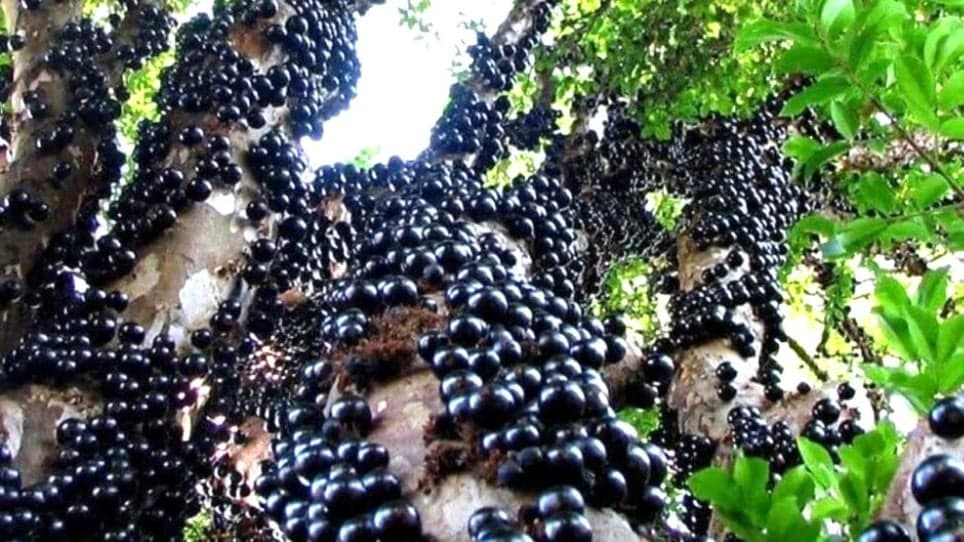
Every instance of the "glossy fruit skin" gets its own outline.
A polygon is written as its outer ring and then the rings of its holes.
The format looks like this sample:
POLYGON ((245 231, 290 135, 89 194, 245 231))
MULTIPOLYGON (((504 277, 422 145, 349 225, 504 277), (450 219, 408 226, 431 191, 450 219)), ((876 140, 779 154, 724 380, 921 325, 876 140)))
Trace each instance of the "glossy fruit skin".
POLYGON ((903 526, 893 521, 887 520, 882 520, 874 523, 864 530, 857 539, 857 542, 912 542, 910 535, 903 526))
POLYGON ((933 501, 923 508, 916 521, 916 527, 918 538, 923 541, 927 541, 936 536, 952 530, 964 528, 964 497, 950 497, 933 501))
POLYGON ((911 489, 916 500, 923 506, 942 498, 964 496, 964 461, 961 457, 947 454, 937 454, 925 458, 915 469, 911 478, 911 489))
POLYGON ((948 440, 961 438, 964 434, 964 396, 954 396, 943 398, 937 401, 928 416, 928 423, 932 432, 940 437, 948 440))

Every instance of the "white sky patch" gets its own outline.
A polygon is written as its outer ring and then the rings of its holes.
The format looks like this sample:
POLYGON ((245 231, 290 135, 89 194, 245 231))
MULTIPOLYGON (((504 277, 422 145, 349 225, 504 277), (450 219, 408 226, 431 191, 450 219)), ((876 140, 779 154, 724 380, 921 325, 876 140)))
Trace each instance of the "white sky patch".
POLYGON ((413 158, 428 146, 431 129, 447 102, 449 88, 455 81, 454 63, 467 45, 475 42, 474 30, 466 23, 478 21, 489 35, 503 21, 511 6, 511 0, 434 0, 424 17, 430 28, 427 34, 402 26, 399 10, 407 4, 401 0, 390 0, 384 5, 375 6, 358 20, 358 53, 361 63, 361 76, 357 89, 357 95, 347 110, 325 123, 325 133, 320 141, 305 140, 305 149, 313 166, 350 161, 364 149, 371 149, 374 161, 384 161, 395 154, 407 160, 413 158))

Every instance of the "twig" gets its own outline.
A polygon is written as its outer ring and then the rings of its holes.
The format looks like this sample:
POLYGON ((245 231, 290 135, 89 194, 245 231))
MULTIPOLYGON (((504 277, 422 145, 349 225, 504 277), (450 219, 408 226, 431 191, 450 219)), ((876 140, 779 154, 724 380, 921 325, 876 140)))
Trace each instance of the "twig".
POLYGON ((817 377, 820 381, 825 382, 830 378, 826 371, 822 369, 808 352, 804 348, 801 344, 792 337, 787 337, 787 344, 800 359, 817 377))

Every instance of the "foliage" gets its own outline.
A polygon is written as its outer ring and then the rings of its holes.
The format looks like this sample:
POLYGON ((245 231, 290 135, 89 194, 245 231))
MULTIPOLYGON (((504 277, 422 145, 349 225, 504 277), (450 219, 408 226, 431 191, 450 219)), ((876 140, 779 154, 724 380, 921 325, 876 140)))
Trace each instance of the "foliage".
POLYGON ((625 408, 618 413, 619 418, 633 426, 636 430, 640 438, 644 439, 659 427, 660 421, 659 411, 654 409, 625 408))
POLYGON ((632 258, 614 265, 608 270, 603 282, 605 294, 594 309, 597 314, 624 314, 628 319, 632 330, 646 337, 656 336, 665 321, 666 302, 654 296, 649 285, 654 268, 650 261, 642 258, 632 258))
POLYGON ((791 540, 802 542, 826 540, 835 527, 841 527, 852 536, 861 532, 869 523, 880 506, 898 465, 899 437, 892 423, 883 422, 872 431, 856 437, 852 444, 841 446, 838 451, 839 460, 836 464, 828 451, 821 446, 803 438, 797 440, 803 463, 778 476, 771 476, 768 462, 763 459, 739 455, 730 469, 712 467, 701 470, 691 476, 688 485, 696 497, 710 503, 725 526, 735 534, 748 542, 773 542, 791 540))
POLYGON ((647 205, 660 225, 668 231, 676 231, 679 219, 686 203, 684 199, 675 196, 664 189, 655 190, 647 194, 647 205))
POLYGON ((864 367, 867 377, 889 390, 903 395, 921 414, 926 414, 938 396, 952 394, 964 384, 964 313, 943 319, 939 316, 947 298, 948 270, 927 272, 912 296, 899 281, 881 272, 877 278, 876 287, 877 306, 875 310, 885 339, 884 343, 903 363, 894 367, 871 365, 864 367))
POLYGON ((377 155, 379 154, 381 150, 380 146, 375 147, 366 147, 359 150, 357 154, 350 162, 354 166, 359 169, 365 169, 369 168, 375 164, 377 155))
POLYGON ((781 113, 797 117, 809 108, 833 125, 838 136, 825 142, 801 133, 788 140, 783 150, 796 160, 798 174, 804 179, 812 178, 825 165, 849 153, 893 159, 895 149, 902 158, 911 157, 908 164, 895 164, 881 172, 873 170, 844 171, 836 180, 857 208, 858 216, 843 223, 811 216, 809 229, 830 239, 824 246, 824 257, 841 259, 861 252, 878 243, 886 249, 898 240, 915 239, 927 242, 945 241, 950 250, 964 249, 964 223, 960 204, 951 198, 964 194, 960 161, 941 159, 947 141, 964 139, 964 119, 961 115, 964 91, 964 22, 939 4, 892 0, 798 0, 789 21, 762 19, 742 28, 734 46, 738 53, 772 41, 787 45, 775 61, 777 71, 805 75, 813 81, 789 100, 781 113))
POLYGON ((759 103, 774 85, 767 61, 772 55, 770 51, 746 50, 737 55, 728 54, 739 22, 762 16, 776 16, 785 2, 769 0, 654 0, 643 2, 632 0, 566 0, 558 27, 558 44, 543 60, 544 65, 553 67, 557 96, 593 96, 612 92, 634 100, 636 114, 647 136, 669 137, 672 121, 691 120, 716 112, 727 114, 747 112, 759 103))
POLYGON ((183 533, 184 542, 204 542, 210 540, 213 523, 212 513, 210 509, 202 509, 197 515, 187 520, 183 533))
POLYGON ((492 166, 484 175, 484 183, 488 186, 507 186, 518 177, 528 177, 536 172, 544 160, 545 156, 544 152, 510 148, 509 155, 492 166))
POLYGON ((124 103, 119 124, 120 133, 128 141, 135 141, 138 123, 142 120, 156 120, 158 115, 154 98, 159 88, 162 70, 174 61, 174 51, 167 51, 154 57, 145 63, 145 65, 136 71, 125 74, 124 83, 130 94, 130 99, 124 103))
POLYGON ((426 13, 432 5, 431 0, 406 0, 406 6, 398 8, 401 24, 411 30, 417 31, 420 35, 432 32, 433 28, 431 24, 426 17, 426 13))

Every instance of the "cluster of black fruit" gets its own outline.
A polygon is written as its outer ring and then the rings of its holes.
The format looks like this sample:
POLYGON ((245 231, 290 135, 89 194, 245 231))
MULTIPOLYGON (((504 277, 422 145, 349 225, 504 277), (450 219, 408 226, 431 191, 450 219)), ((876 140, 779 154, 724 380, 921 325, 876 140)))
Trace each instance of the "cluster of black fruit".
POLYGON ((673 239, 647 206, 647 194, 662 187, 667 180, 654 168, 663 145, 640 138, 641 128, 631 117, 625 103, 603 100, 581 100, 592 111, 605 104, 607 109, 602 135, 591 130, 582 135, 566 138, 557 132, 541 135, 549 137, 551 143, 547 151, 547 162, 558 167, 568 189, 575 195, 574 212, 577 228, 594 241, 585 245, 580 259, 585 263, 582 272, 580 294, 587 297, 600 295, 603 280, 613 265, 630 257, 653 257, 668 254, 673 239))
POLYGON ((279 437, 272 445, 273 461, 266 464, 255 486, 256 491, 264 497, 264 511, 278 522, 287 538, 293 541, 373 540, 418 540, 421 535, 421 524, 418 512, 412 505, 402 500, 402 487, 399 479, 387 471, 389 457, 388 450, 382 446, 361 440, 372 428, 372 414, 363 398, 347 396, 334 401, 325 417, 321 406, 305 404, 288 408, 281 419, 279 437))
MULTIPOLYGON (((551 13, 558 0, 542 0, 527 8, 520 19, 512 22, 522 30, 513 36, 511 32, 497 38, 498 43, 481 33, 477 37, 478 42, 468 50, 472 59, 470 81, 453 85, 450 94, 450 104, 432 131, 430 150, 435 156, 474 155, 473 165, 478 173, 486 171, 499 160, 507 156, 509 141, 538 141, 542 131, 554 127, 551 122, 534 122, 527 124, 523 121, 507 122, 506 116, 510 108, 510 101, 504 96, 494 98, 498 93, 510 89, 517 74, 527 69, 534 49, 551 23, 551 13), (510 43, 507 37, 515 38, 510 43)), ((554 113, 544 110, 545 119, 551 118, 554 113)), ((536 111, 529 111, 534 120, 539 120, 536 111)))
MULTIPOLYGON (((53 103, 44 90, 50 85, 25 91, 21 98, 31 121, 36 153, 30 156, 30 172, 47 169, 47 177, 37 193, 17 188, 6 195, 0 208, 0 223, 3 227, 28 230, 50 218, 51 208, 44 198, 69 185, 78 174, 90 177, 95 198, 109 194, 110 186, 120 179, 124 157, 118 148, 114 123, 121 114, 121 103, 129 97, 125 88, 118 84, 117 70, 112 64, 120 61, 129 67, 137 67, 143 60, 164 51, 174 23, 165 11, 152 6, 130 6, 128 16, 138 22, 131 27, 139 30, 133 35, 119 20, 110 33, 88 19, 67 23, 60 30, 38 69, 49 69, 63 79, 64 95, 61 102, 53 103), (66 149, 79 138, 91 138, 95 143, 96 158, 92 172, 78 173, 73 155, 66 149)), ((7 288, 0 297, 0 303, 5 304, 18 300, 26 290, 32 290, 28 305, 36 309, 40 301, 37 291, 54 279, 64 258, 60 253, 73 243, 70 232, 61 232, 50 241, 50 247, 29 272, 26 286, 7 288)), ((76 235, 90 237, 82 226, 76 235)), ((93 214, 91 210, 80 213, 87 216, 93 214)))
MULTIPOLYGON (((954 453, 936 453, 925 458, 913 471, 909 481, 913 497, 922 508, 916 520, 916 536, 922 542, 948 542, 960 539, 964 532, 964 458, 954 453)), ((928 416, 929 427, 934 434, 950 443, 964 437, 964 396, 949 396, 937 401, 928 416)), ((901 524, 885 519, 874 523, 860 535, 858 542, 911 542, 911 536, 901 524)))
POLYGON ((91 287, 85 290, 76 279, 70 288, 67 280, 60 281, 62 300, 76 308, 75 316, 54 321, 32 332, 3 360, 2 377, 4 388, 22 383, 62 386, 82 380, 92 383, 91 415, 85 420, 66 418, 57 429, 57 451, 46 466, 53 471, 31 485, 9 488, 0 522, 0 536, 5 540, 74 540, 82 533, 97 532, 101 540, 167 539, 178 536, 186 518, 199 508, 192 491, 195 476, 203 475, 215 444, 208 422, 202 418, 188 440, 174 418, 175 409, 186 405, 193 390, 184 360, 178 358, 173 340, 164 333, 147 344, 142 326, 120 320, 117 315, 128 304, 125 296, 91 287), (77 316, 82 306, 85 316, 77 316))
MULTIPOLYGON (((485 189, 473 169, 459 162, 443 164, 391 162, 360 174, 348 168, 327 168, 318 174, 325 195, 344 192, 343 203, 350 214, 354 239, 346 277, 331 282, 313 299, 322 360, 360 343, 371 332, 373 319, 403 305, 433 312, 444 307, 449 318, 443 329, 425 332, 417 340, 419 356, 438 377, 449 426, 472 428, 482 435, 473 445, 485 456, 504 457, 496 475, 499 483, 512 488, 547 489, 556 483, 567 483, 565 508, 530 520, 544 540, 585 539, 587 522, 580 514, 583 501, 598 506, 617 506, 640 520, 650 520, 660 513, 666 499, 657 487, 666 475, 666 460, 658 448, 639 443, 633 428, 616 419, 599 369, 624 357, 626 344, 596 319, 586 316, 574 297, 578 278, 571 213, 572 195, 555 179, 540 175, 503 190, 485 189)), ((307 460, 309 446, 299 446, 293 435, 282 435, 277 445, 288 451, 266 467, 266 481, 258 485, 278 524, 309 538, 312 525, 375 530, 374 515, 349 518, 331 514, 307 517, 315 497, 303 481, 318 480, 319 492, 330 483, 330 466, 307 460), (285 487, 280 481, 283 462, 297 466, 301 486, 285 487)), ((305 364, 295 402, 281 416, 311 408, 318 418, 302 430, 301 442, 316 442, 333 450, 365 434, 340 429, 339 412, 365 410, 364 402, 319 413, 338 371, 351 372, 350 362, 335 368, 323 360, 305 364)), ((301 314, 298 323, 280 328, 305 338, 301 314)))
POLYGON ((476 44, 469 48, 469 53, 472 59, 471 69, 474 76, 482 80, 488 88, 498 91, 506 91, 511 90, 515 74, 527 70, 534 47, 539 43, 541 35, 547 31, 551 23, 552 8, 559 0, 547 0, 536 4, 526 11, 525 17, 531 18, 524 31, 511 43, 496 43, 483 33, 478 33, 476 44))
MULTIPOLYGON (((164 74, 159 99, 163 120, 141 125, 134 179, 108 209, 110 233, 95 238, 97 204, 82 212, 73 228, 56 236, 44 254, 42 267, 28 293, 47 314, 2 361, 0 384, 4 390, 32 383, 62 387, 84 381, 96 396, 86 420, 66 419, 57 430, 59 449, 50 465, 52 473, 28 488, 12 480, 0 518, 0 539, 75 540, 82 532, 102 540, 164 540, 180 538, 185 520, 200 508, 196 482, 210 475, 216 445, 244 437, 231 428, 240 422, 238 363, 254 353, 257 334, 269 334, 282 306, 278 295, 296 281, 315 275, 302 242, 319 203, 300 182, 306 163, 298 148, 281 131, 265 132, 250 149, 237 148, 234 137, 270 106, 287 106, 286 131, 296 135, 312 132, 349 99, 357 74, 351 6, 344 2, 300 1, 283 6, 271 0, 220 7, 213 17, 200 16, 180 31, 178 61, 164 74), (249 307, 235 296, 221 302, 208 327, 189 331, 189 346, 164 332, 150 338, 144 328, 123 318, 129 299, 106 285, 134 268, 136 251, 171 227, 191 202, 203 202, 218 188, 231 189, 248 173, 259 196, 245 211, 245 218, 256 224, 269 216, 277 226, 277 239, 255 239, 250 250, 253 262, 268 263, 265 277, 255 268, 244 275, 256 289, 249 307), (278 48, 278 65, 262 70, 231 44, 234 35, 260 27, 266 46, 278 48), (182 409, 195 409, 190 436, 175 419, 182 409), (186 164, 166 165, 173 154, 187 156, 186 164), (251 327, 255 333, 238 338, 240 326, 251 327), (201 408, 202 381, 211 393, 201 408)), ((78 58, 95 58, 111 50, 103 33, 85 23, 68 25, 47 62, 69 74, 74 119, 112 135, 113 99, 104 74, 76 63, 78 58)), ((153 41, 171 24, 149 8, 137 8, 154 31, 141 31, 124 57, 128 62, 161 46, 153 41)), ((107 187, 118 178, 123 157, 107 139, 99 147, 107 187)), ((58 122, 41 151, 51 153, 70 143, 68 125, 58 122)), ((18 283, 4 282, 2 290, 14 298, 24 292, 18 283)), ((70 164, 53 169, 62 182, 71 174, 70 164)), ((40 96, 29 101, 39 115, 44 113, 40 96)))

